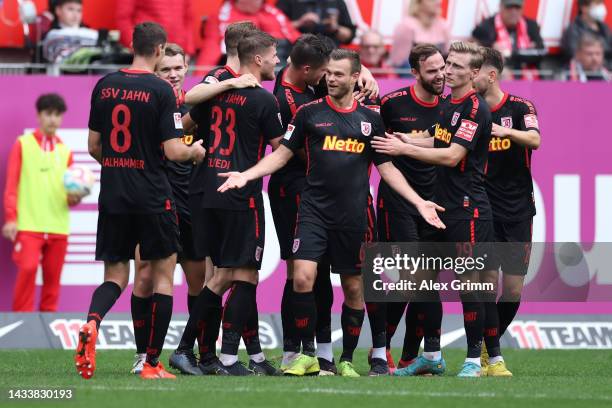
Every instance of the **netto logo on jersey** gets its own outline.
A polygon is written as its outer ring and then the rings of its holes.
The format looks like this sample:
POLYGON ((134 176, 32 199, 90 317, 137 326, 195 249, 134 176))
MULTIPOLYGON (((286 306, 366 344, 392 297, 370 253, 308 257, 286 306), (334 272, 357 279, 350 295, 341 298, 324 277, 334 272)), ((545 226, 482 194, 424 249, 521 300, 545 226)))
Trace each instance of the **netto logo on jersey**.
POLYGON ((438 124, 436 124, 435 127, 434 138, 435 138, 444 142, 448 144, 450 144, 450 142, 452 135, 447 129, 443 128, 438 124))
POLYGON ((351 153, 357 153, 359 154, 363 152, 365 148, 365 143, 361 142, 357 139, 349 138, 345 140, 340 139, 336 136, 326 135, 324 141, 323 150, 339 151, 351 153))
POLYGON ((492 137, 490 141, 489 146, 489 152, 493 152, 502 151, 510 149, 511 145, 511 141, 507 138, 492 137))
POLYGON ((189 146, 193 143, 194 137, 193 135, 183 135, 185 136, 181 137, 181 142, 186 145, 189 146))

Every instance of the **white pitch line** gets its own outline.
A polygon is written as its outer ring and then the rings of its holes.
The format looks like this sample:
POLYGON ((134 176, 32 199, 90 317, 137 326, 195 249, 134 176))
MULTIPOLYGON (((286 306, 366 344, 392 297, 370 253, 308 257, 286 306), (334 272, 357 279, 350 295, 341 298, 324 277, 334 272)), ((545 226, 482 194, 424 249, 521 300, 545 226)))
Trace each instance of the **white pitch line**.
MULTIPOLYGON (((382 397, 394 396, 403 397, 407 396, 422 397, 440 397, 463 398, 495 398, 518 399, 543 399, 560 398, 570 400, 593 401, 612 401, 612 397, 608 396, 597 396, 593 395, 575 396, 561 396, 549 394, 500 394, 492 392, 465 393, 455 392, 418 391, 404 390, 370 390, 348 389, 326 388, 302 388, 298 389, 276 388, 269 387, 264 388, 259 387, 236 387, 228 389, 215 389, 215 393, 234 393, 238 392, 253 393, 282 393, 346 395, 382 397)), ((150 391, 150 390, 167 392, 180 391, 179 389, 172 387, 149 387, 127 386, 109 386, 96 385, 92 386, 82 386, 72 387, 81 390, 128 391, 150 391)))

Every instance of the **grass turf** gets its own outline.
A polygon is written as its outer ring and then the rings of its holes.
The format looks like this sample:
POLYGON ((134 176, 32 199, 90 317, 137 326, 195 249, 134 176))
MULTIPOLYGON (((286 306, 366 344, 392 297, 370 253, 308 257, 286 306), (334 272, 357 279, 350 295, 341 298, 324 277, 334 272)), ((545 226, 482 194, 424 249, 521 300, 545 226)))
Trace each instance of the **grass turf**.
MULTIPOLYGON (((573 407, 588 404, 589 408, 612 406, 612 354, 608 351, 582 350, 505 350, 505 358, 515 376, 511 378, 491 378, 461 379, 456 377, 465 353, 460 350, 444 350, 448 368, 446 376, 413 378, 399 377, 360 378, 320 377, 288 378, 268 377, 191 377, 181 376, 175 381, 144 381, 130 373, 133 352, 104 350, 98 351, 98 367, 93 379, 87 381, 80 378, 74 369, 71 351, 45 350, 2 350, 0 354, 0 407, 14 406, 121 407, 180 407, 184 406, 221 407, 299 407, 324 407, 401 406, 464 407, 473 406, 510 407, 573 407), (70 388, 74 390, 74 401, 16 402, 7 401, 8 388, 70 388)), ((365 375, 368 370, 365 350, 358 350, 355 356, 355 364, 358 371, 365 375)), ((267 349, 266 354, 272 360, 280 358, 280 351, 267 349)), ((169 353, 165 351, 161 361, 167 361, 169 353)))

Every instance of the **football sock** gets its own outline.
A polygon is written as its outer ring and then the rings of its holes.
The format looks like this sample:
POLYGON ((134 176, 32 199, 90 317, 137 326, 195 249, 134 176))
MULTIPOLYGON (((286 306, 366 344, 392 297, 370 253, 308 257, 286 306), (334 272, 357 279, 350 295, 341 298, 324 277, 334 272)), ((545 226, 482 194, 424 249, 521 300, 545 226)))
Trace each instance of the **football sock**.
POLYGON ((440 345, 441 329, 443 310, 438 290, 428 291, 424 293, 426 301, 420 305, 423 316, 417 316, 419 317, 423 317, 422 323, 424 328, 424 351, 429 352, 436 352, 441 350, 440 345))
POLYGON ((480 294, 483 300, 483 307, 485 312, 484 339, 489 357, 496 357, 501 355, 499 332, 499 319, 496 302, 496 292, 485 291, 480 294))
POLYGON ((464 321, 464 325, 466 333, 467 343, 467 357, 471 359, 479 359, 481 352, 484 324, 484 311, 482 303, 477 292, 469 292, 460 295, 463 308, 464 321))
POLYGON ((387 304, 386 319, 386 348, 391 348, 391 342, 392 338, 396 331, 400 321, 404 313, 407 303, 405 302, 390 302, 387 304))
POLYGON ((258 362, 264 361, 265 357, 260 359, 259 355, 264 356, 262 352, 259 336, 259 320, 256 299, 252 299, 254 300, 250 308, 251 312, 242 332, 242 337, 246 347, 247 352, 253 361, 258 362))
POLYGON ((354 350, 356 349, 364 319, 365 313, 364 309, 354 309, 350 308, 345 304, 342 305, 341 323, 343 335, 343 349, 340 361, 352 361, 354 350))
POLYGON ((159 357, 162 351, 168 328, 171 320, 173 303, 173 297, 169 295, 154 293, 151 300, 151 322, 149 338, 149 342, 147 348, 147 362, 153 366, 157 365, 159 357))
POLYGON ((520 300, 512 302, 513 301, 504 301, 503 297, 499 299, 497 304, 497 308, 499 319, 499 336, 501 337, 506 331, 508 327, 512 322, 516 315, 520 305, 520 300))
POLYGON ((322 358, 330 362, 334 361, 333 360, 333 353, 332 344, 331 342, 325 343, 321 343, 317 342, 316 356, 320 358, 322 358))
POLYGON ((143 298, 137 296, 132 293, 131 298, 131 312, 134 331, 134 335, 136 346, 136 350, 138 354, 146 353, 151 323, 150 324, 151 312, 150 314, 152 297, 143 298))
MULTIPOLYGON (((374 349, 381 348, 386 348, 386 308, 387 304, 383 302, 366 302, 366 309, 368 316, 371 331, 372 341, 372 346, 374 349)), ((386 352, 384 358, 386 361, 386 352)))
POLYGON ((415 301, 409 303, 406 309, 405 322, 406 329, 405 332, 401 358, 402 360, 407 361, 412 360, 418 356, 421 341, 424 335, 423 319, 419 320, 418 318, 423 304, 415 301))
POLYGON ((293 306, 292 302, 293 290, 293 280, 288 278, 285 282, 281 303, 281 319, 283 334, 283 353, 293 354, 294 353, 299 353, 300 349, 300 340, 298 334, 296 333, 293 318, 293 306))
POLYGON ((200 360, 206 361, 215 356, 217 337, 218 339, 222 312, 222 297, 213 292, 206 286, 201 292, 196 306, 196 313, 193 314, 193 319, 196 319, 196 326, 198 330, 198 340, 200 356, 200 360))
POLYGON ((121 294, 122 290, 115 282, 110 281, 106 281, 96 288, 92 296, 89 310, 87 318, 87 322, 94 320, 98 329, 102 320, 108 311, 109 311, 121 294))
MULTIPOLYGON (((317 270, 317 275, 313 289, 317 311, 317 315, 315 332, 317 345, 327 343, 331 343, 331 313, 333 302, 333 290, 331 282, 330 267, 328 263, 319 263, 317 270)), ((302 344, 307 353, 314 352, 314 344, 302 344)))
MULTIPOLYGON (((299 292, 294 292, 293 299, 294 328, 298 334, 302 344, 307 344, 314 343, 315 330, 317 315, 314 293, 310 292, 301 293, 299 292)), ((314 353, 309 350, 304 350, 303 353, 310 356, 314 356, 314 353)))
POLYGON ((222 320, 223 328, 221 353, 226 355, 237 356, 238 350, 243 329, 249 316, 244 311, 252 308, 256 298, 256 285, 242 281, 234 281, 231 293, 229 294, 224 307, 222 320))
POLYGON ((197 295, 188 295, 187 298, 188 313, 191 314, 194 304, 198 297, 197 295))

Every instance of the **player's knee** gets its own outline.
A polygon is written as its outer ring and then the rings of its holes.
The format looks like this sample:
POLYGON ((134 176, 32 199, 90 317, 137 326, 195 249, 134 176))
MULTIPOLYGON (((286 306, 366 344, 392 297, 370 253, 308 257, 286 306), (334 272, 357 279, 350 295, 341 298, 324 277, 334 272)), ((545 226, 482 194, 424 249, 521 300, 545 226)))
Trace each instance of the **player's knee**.
POLYGON ((343 283, 343 290, 345 299, 345 303, 351 307, 356 308, 356 306, 362 307, 363 303, 363 289, 361 283, 353 279, 343 283))
POLYGON ((307 274, 294 274, 293 281, 294 291, 299 292, 309 292, 313 290, 314 284, 314 277, 307 274))
POLYGON ((512 286, 508 287, 504 287, 502 297, 503 301, 510 302, 516 302, 520 301, 522 289, 522 287, 518 286, 512 286))

